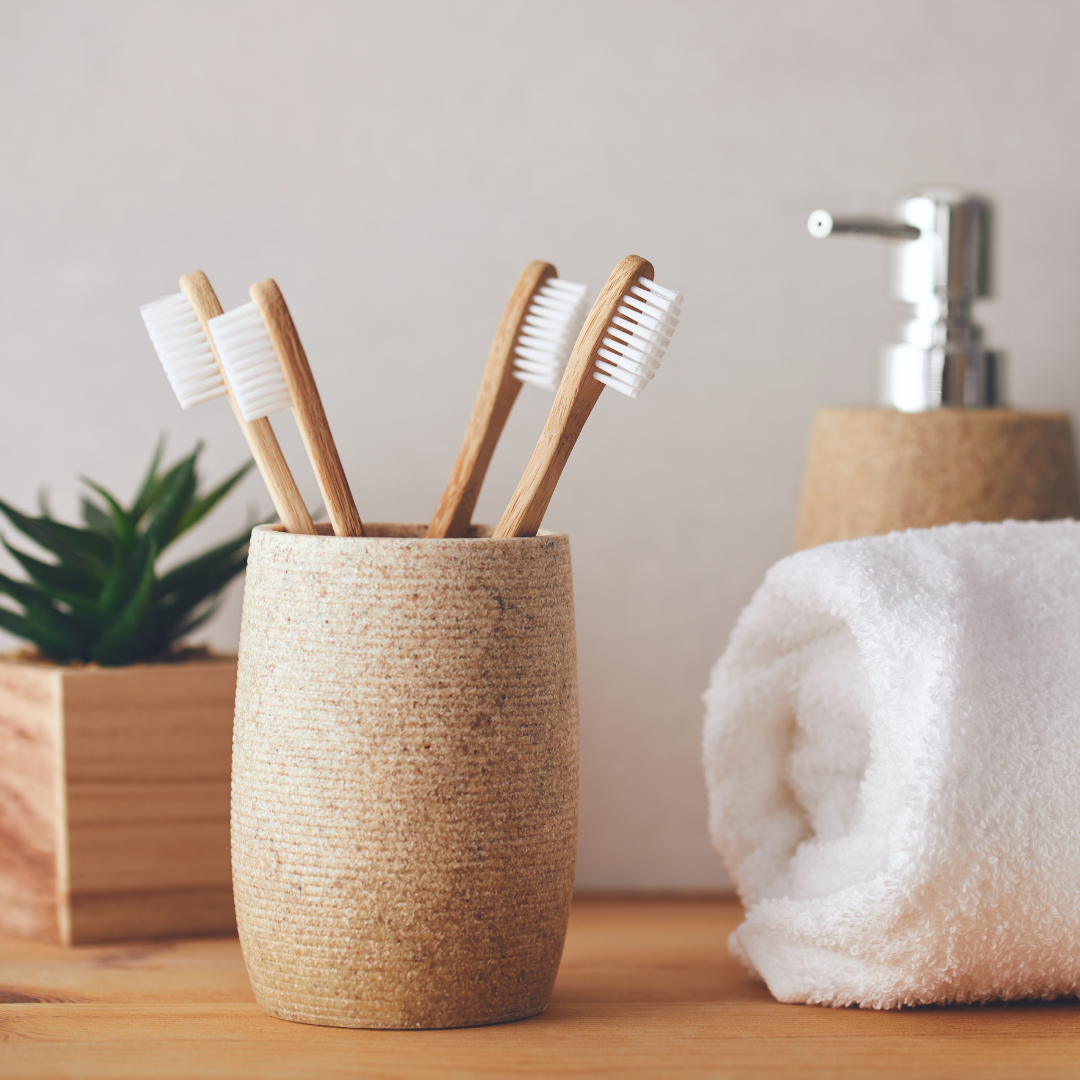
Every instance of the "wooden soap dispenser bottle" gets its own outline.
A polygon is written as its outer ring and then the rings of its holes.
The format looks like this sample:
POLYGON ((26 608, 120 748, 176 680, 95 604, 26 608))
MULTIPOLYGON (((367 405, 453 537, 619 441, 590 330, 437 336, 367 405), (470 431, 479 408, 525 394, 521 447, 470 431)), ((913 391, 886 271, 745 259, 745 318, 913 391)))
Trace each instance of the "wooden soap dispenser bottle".
POLYGON ((982 345, 980 328, 972 320, 972 302, 990 294, 991 205, 980 197, 948 191, 926 191, 903 200, 900 221, 838 217, 816 210, 807 222, 810 233, 819 238, 845 234, 883 237, 897 243, 895 297, 915 305, 914 316, 904 327, 903 340, 885 351, 881 407, 819 409, 812 428, 795 541, 797 551, 831 541, 956 522, 1080 517, 1080 505, 1070 417, 1062 412, 1012 410, 1002 406, 1003 355, 982 345))

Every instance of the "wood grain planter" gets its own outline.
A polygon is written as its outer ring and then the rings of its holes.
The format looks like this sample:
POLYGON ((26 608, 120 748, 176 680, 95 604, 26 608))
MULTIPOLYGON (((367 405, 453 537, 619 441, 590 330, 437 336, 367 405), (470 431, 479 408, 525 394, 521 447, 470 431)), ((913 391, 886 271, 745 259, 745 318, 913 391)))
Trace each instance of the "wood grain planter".
POLYGON ((545 1009, 561 956, 574 874, 577 824, 578 710, 574 616, 569 544, 566 536, 424 540, 425 526, 366 525, 364 538, 287 535, 267 526, 255 530, 250 548, 241 635, 233 766, 233 863, 238 925, 247 968, 259 1003, 271 1015, 302 1022, 350 1027, 429 1028, 485 1024, 533 1015, 545 1009))
POLYGON ((234 926, 229 857, 229 774, 236 663, 232 658, 118 668, 73 667, 0 659, 0 931, 66 944, 139 937, 224 931, 234 926))

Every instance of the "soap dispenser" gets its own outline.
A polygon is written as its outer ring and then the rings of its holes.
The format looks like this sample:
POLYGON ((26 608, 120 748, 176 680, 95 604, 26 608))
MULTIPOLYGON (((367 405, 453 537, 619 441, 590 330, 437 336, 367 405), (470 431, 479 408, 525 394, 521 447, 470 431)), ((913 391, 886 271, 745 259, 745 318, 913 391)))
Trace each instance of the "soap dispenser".
POLYGON ((796 550, 832 541, 957 521, 998 521, 1008 519, 1049 519, 1080 516, 1080 504, 1070 418, 1063 412, 1013 410, 1003 405, 1004 355, 986 347, 972 313, 975 301, 990 295, 992 210, 987 200, 970 194, 937 190, 917 193, 900 203, 900 220, 834 217, 822 209, 811 214, 807 229, 817 239, 851 234, 881 238, 895 244, 894 296, 915 307, 898 343, 885 350, 882 366, 881 407, 819 409, 812 428, 795 542, 796 550))

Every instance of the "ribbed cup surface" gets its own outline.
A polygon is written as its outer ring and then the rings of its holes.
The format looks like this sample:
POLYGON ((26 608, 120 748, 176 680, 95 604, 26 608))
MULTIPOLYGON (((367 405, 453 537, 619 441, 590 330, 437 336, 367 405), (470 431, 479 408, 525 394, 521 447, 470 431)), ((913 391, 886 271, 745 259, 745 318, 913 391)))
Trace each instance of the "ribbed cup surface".
POLYGON ((424 526, 366 525, 364 538, 290 535, 266 527, 255 529, 250 550, 241 634, 233 755, 232 854, 238 926, 247 967, 261 1008, 284 1019, 337 1026, 419 1028, 475 1025, 524 1017, 545 1009, 561 956, 574 872, 577 821, 578 705, 572 580, 568 537, 423 540, 424 526))

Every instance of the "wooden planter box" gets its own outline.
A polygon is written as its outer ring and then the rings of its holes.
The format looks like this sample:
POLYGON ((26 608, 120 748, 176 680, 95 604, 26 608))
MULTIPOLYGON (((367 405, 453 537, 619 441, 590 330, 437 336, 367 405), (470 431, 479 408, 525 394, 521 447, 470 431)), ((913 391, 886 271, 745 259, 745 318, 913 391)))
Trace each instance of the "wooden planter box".
POLYGON ((65 667, 0 658, 0 931, 63 944, 223 931, 235 927, 230 868, 230 760, 236 672, 235 658, 121 668, 65 667))

